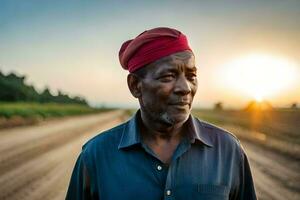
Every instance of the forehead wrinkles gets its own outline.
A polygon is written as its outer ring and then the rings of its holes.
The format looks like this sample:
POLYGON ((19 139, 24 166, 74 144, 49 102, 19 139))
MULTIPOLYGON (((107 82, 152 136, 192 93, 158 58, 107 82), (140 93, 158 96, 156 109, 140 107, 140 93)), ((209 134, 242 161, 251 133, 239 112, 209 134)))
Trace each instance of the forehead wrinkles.
POLYGON ((162 70, 162 66, 181 66, 187 66, 193 68, 195 67, 195 61, 193 53, 192 53, 189 51, 185 51, 183 52, 179 52, 162 58, 154 62, 149 64, 146 66, 147 70, 147 75, 155 73, 154 74, 159 71, 162 70))
POLYGON ((191 52, 187 51, 183 51, 185 52, 179 52, 165 57, 158 60, 153 63, 153 65, 158 66, 166 64, 184 65, 194 65, 194 60, 196 59, 190 59, 195 57, 194 56, 191 52))
POLYGON ((174 54, 170 56, 170 61, 168 61, 175 64, 184 65, 189 65, 194 64, 194 59, 191 59, 194 57, 193 54, 185 52, 183 53, 174 54))
POLYGON ((162 58, 157 60, 152 63, 148 64, 151 66, 152 65, 160 65, 166 63, 174 62, 179 61, 189 61, 194 59, 189 59, 194 57, 193 53, 192 53, 189 51, 184 51, 182 52, 178 52, 162 58))

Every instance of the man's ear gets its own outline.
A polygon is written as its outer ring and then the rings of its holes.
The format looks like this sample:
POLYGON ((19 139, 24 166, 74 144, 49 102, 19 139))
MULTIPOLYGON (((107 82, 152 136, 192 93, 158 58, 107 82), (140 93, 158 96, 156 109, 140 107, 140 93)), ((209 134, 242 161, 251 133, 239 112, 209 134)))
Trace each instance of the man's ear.
POLYGON ((142 82, 141 78, 136 75, 132 73, 130 73, 129 75, 128 73, 127 79, 127 83, 130 91, 132 95, 136 98, 142 97, 141 96, 141 86, 142 82))

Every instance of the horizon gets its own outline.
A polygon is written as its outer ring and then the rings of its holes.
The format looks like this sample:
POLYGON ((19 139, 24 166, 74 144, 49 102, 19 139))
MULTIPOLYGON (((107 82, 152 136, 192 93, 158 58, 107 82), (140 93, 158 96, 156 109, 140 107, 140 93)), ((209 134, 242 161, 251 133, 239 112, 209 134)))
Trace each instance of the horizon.
MULTIPOLYGON (((219 101, 210 107, 192 106, 192 109, 209 110, 216 109, 216 107, 215 107, 218 102, 222 106, 221 110, 242 110, 246 109, 249 105, 254 103, 260 105, 267 104, 272 110, 289 109, 293 109, 298 108, 298 102, 293 102, 287 106, 275 107, 274 107, 267 101, 263 99, 253 99, 251 100, 241 107, 227 107, 227 105, 224 105, 223 102, 219 101)), ((130 109, 139 109, 139 105, 121 104, 115 104, 96 102, 98 103, 93 103, 87 102, 89 106, 90 106, 94 108, 109 108, 130 109)), ((0 69, 0 73, 4 74, 4 76, 7 76, 11 74, 15 75, 19 77, 25 77, 24 82, 27 86, 31 86, 35 89, 36 89, 34 85, 31 85, 26 83, 27 77, 13 71, 8 73, 3 73, 0 69)), ((83 97, 81 96, 77 96, 70 94, 69 94, 65 91, 63 91, 59 90, 55 92, 51 91, 51 88, 44 88, 47 89, 52 95, 56 96, 61 92, 67 95, 72 98, 79 97, 83 97)), ((36 91, 40 94, 42 94, 42 90, 38 91, 36 91)))

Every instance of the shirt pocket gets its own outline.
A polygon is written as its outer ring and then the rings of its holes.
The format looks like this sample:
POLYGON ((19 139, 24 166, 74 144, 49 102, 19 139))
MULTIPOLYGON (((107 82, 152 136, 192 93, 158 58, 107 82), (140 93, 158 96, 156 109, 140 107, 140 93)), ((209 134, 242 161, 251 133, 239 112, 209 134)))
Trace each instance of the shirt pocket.
POLYGON ((198 184, 197 187, 197 191, 200 198, 198 199, 213 200, 225 200, 229 199, 229 189, 227 186, 223 185, 212 185, 198 184))
POLYGON ((228 200, 229 198, 229 190, 228 186, 222 185, 217 185, 199 184, 193 184, 189 185, 181 186, 177 187, 177 194, 175 195, 176 199, 183 200, 228 200))

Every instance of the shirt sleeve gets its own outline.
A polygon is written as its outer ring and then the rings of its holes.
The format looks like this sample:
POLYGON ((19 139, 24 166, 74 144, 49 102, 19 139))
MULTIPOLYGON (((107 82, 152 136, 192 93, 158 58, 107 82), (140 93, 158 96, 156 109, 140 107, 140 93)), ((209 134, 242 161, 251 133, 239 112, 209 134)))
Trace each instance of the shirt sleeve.
POLYGON ((90 179, 88 173, 88 171, 84 163, 83 158, 83 154, 81 153, 78 158, 75 165, 72 173, 71 178, 65 200, 90 200, 92 199, 91 194, 90 179))
POLYGON ((251 171, 248 159, 246 154, 243 149, 243 147, 241 147, 241 154, 240 171, 239 175, 237 188, 234 193, 230 199, 233 200, 257 200, 254 183, 253 180, 251 171))

